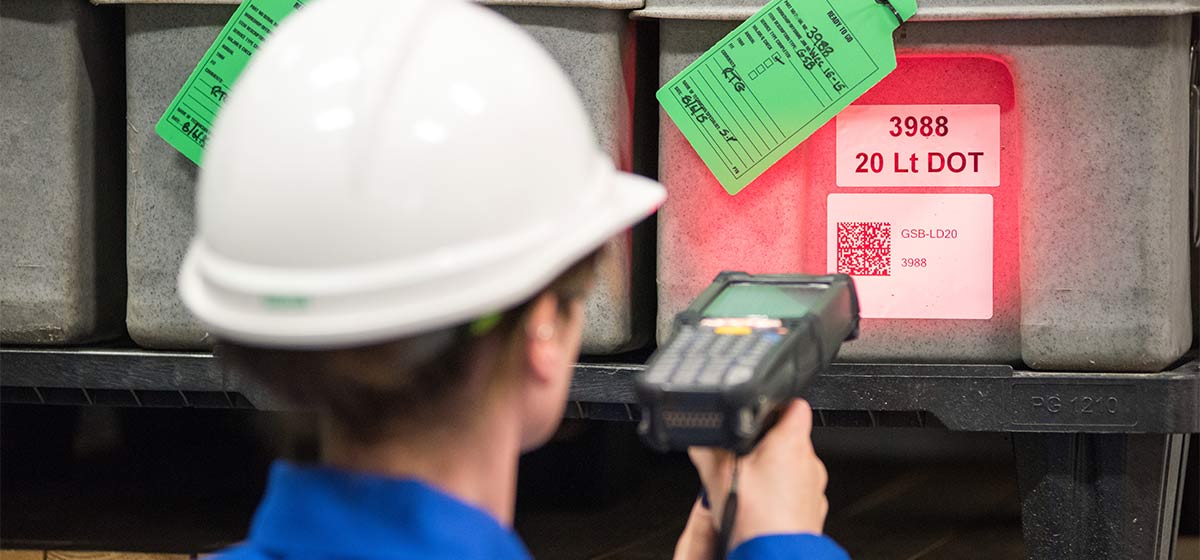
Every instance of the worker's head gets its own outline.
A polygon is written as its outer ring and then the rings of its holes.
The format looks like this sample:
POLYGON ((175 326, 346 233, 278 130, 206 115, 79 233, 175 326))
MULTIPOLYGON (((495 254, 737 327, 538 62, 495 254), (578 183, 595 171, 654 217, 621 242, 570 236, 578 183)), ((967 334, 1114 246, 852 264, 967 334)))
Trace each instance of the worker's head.
POLYGON ((465 421, 450 393, 491 400, 498 394, 524 407, 522 442, 529 446, 546 435, 560 415, 580 334, 582 298, 596 251, 606 240, 654 211, 665 195, 659 184, 614 170, 611 160, 598 150, 590 121, 573 86, 549 56, 515 25, 484 8, 466 2, 446 0, 343 0, 310 4, 288 18, 271 35, 232 88, 208 138, 197 194, 197 231, 180 272, 179 291, 187 307, 220 340, 229 344, 228 355, 278 391, 326 412, 349 436, 366 439, 426 422, 465 421))
POLYGON ((445 437, 450 433, 474 428, 473 423, 494 420, 490 412, 497 407, 509 409, 520 428, 521 447, 527 450, 544 442, 560 421, 582 336, 583 301, 592 280, 596 252, 569 268, 534 297, 510 309, 463 324, 385 342, 340 349, 276 349, 229 343, 221 347, 222 360, 296 405, 318 411, 338 438, 366 445, 385 439, 410 439, 414 437, 445 437))

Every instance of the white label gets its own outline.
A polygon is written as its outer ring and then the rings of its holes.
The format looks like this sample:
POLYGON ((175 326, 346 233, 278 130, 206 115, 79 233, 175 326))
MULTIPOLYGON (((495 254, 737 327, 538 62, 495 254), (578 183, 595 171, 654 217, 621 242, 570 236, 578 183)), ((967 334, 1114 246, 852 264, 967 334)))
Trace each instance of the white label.
POLYGON ((999 104, 974 105, 857 105, 846 108, 836 118, 836 175, 838 187, 997 187, 1000 180, 1000 127, 999 104))
POLYGON ((864 194, 832 194, 828 195, 827 263, 828 271, 853 275, 860 302, 861 317, 868 318, 917 319, 991 319, 993 312, 993 200, 990 194, 864 194))

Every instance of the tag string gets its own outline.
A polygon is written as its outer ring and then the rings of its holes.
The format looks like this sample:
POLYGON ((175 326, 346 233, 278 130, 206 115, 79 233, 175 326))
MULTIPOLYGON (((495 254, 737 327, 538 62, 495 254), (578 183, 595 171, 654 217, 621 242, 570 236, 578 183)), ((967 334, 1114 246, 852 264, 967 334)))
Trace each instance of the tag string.
POLYGON ((893 5, 890 0, 875 0, 877 4, 884 5, 888 7, 895 17, 899 25, 903 25, 904 21, 897 9, 893 5))

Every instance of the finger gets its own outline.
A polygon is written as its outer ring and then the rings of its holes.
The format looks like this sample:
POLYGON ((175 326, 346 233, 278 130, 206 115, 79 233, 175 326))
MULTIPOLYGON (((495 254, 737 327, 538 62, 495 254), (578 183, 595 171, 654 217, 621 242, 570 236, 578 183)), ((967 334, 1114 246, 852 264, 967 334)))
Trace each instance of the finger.
POLYGON ((710 488, 716 479, 715 472, 717 468, 717 459, 714 450, 708 448, 692 447, 688 449, 688 455, 697 471, 702 485, 707 492, 712 493, 713 488, 710 488))
POLYGON ((688 453, 701 478, 702 482, 711 493, 714 488, 708 487, 727 477, 732 468, 734 457, 732 453, 722 449, 698 447, 689 447, 688 453))
POLYGON ((717 458, 715 449, 703 447, 689 447, 687 451, 689 457, 693 464, 702 475, 715 469, 717 458))
POLYGON ((686 531, 678 539, 673 556, 673 560, 711 560, 715 557, 716 541, 716 537, 706 538, 698 538, 686 531))
POLYGON ((710 530, 714 527, 712 510, 704 506, 701 500, 697 499, 693 506, 689 516, 688 525, 691 526, 694 522, 699 524, 695 527, 698 529, 710 530))
POLYGON ((684 530, 677 542, 674 556, 674 560, 710 560, 713 556, 713 551, 717 536, 711 510, 705 509, 698 499, 693 506, 684 530))
MULTIPOLYGON (((733 453, 727 450, 713 448, 691 447, 688 451, 690 457, 695 465, 708 498, 711 512, 721 512, 729 492, 732 475, 733 466, 736 459, 733 453)), ((712 516, 714 526, 719 523, 719 517, 712 516)))

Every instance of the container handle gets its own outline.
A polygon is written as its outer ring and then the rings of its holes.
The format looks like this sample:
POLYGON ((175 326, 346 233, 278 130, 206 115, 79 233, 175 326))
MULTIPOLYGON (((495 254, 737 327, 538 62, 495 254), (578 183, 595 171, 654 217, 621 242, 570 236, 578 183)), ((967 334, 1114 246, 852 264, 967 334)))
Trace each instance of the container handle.
POLYGON ((1191 118, 1191 161, 1189 177, 1190 184, 1189 188, 1191 207, 1191 240, 1194 247, 1200 248, 1200 86, 1194 84, 1190 87, 1191 107, 1192 111, 1191 118))
POLYGON ((1191 71, 1190 94, 1190 106, 1191 110, 1190 121, 1190 154, 1189 185, 1191 212, 1190 226, 1191 240, 1194 247, 1200 247, 1200 59, 1197 52, 1200 47, 1200 17, 1193 19, 1193 37, 1190 53, 1191 71))

